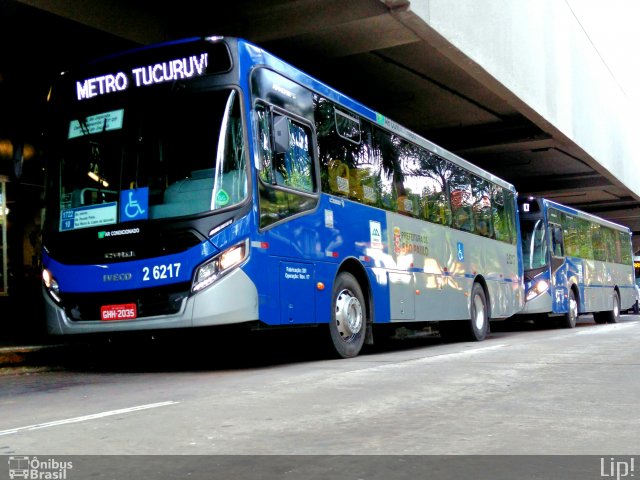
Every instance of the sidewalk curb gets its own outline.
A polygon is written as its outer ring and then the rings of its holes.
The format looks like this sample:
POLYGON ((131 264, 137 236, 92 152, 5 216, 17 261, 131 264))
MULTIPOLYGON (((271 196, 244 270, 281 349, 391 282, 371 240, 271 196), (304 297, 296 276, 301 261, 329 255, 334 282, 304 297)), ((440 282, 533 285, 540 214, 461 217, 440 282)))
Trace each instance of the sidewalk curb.
POLYGON ((35 345, 31 346, 7 347, 0 347, 0 368, 8 368, 19 367, 27 365, 33 365, 44 364, 43 360, 48 354, 59 350, 65 347, 65 345, 35 345))

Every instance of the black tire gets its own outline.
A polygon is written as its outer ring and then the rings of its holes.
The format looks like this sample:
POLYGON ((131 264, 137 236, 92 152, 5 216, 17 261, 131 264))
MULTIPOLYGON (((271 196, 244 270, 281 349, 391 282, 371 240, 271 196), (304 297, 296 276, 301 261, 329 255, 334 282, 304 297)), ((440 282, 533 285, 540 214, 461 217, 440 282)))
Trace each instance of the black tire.
POLYGON ((474 283, 471 294, 470 311, 470 318, 467 320, 457 320, 443 321, 439 322, 439 330, 442 339, 448 341, 480 341, 484 340, 489 332, 489 325, 488 304, 484 290, 480 284, 474 283))
POLYGON ((473 341, 483 341, 489 332, 490 321, 489 318, 489 311, 487 299, 484 290, 480 284, 474 283, 471 294, 470 311, 470 319, 468 322, 468 330, 467 339, 473 341))
POLYGON ((620 304, 620 300, 618 292, 614 289, 612 303, 613 301, 612 310, 610 311, 604 312, 607 323, 618 323, 621 318, 620 304))
POLYGON ((620 299, 617 291, 614 289, 612 299, 612 310, 608 311, 596 312, 593 314, 595 322, 599 324, 610 323, 618 323, 620 320, 620 299))
POLYGON ((464 321, 441 321, 438 323, 438 327, 441 339, 445 341, 450 342, 458 341, 462 339, 462 329, 464 321))
POLYGON ((577 319, 579 314, 577 300, 573 289, 569 289, 569 307, 567 312, 564 316, 559 318, 559 323, 560 327, 565 328, 575 328, 577 319))
POLYGON ((337 277, 333 287, 331 320, 329 324, 329 330, 334 352, 340 358, 351 358, 357 356, 360 352, 364 343, 367 325, 367 310, 364 296, 361 288, 355 277, 347 272, 342 272, 337 277))
POLYGON ((593 316, 595 323, 599 324, 603 324, 607 323, 607 312, 595 312, 594 311, 593 316))

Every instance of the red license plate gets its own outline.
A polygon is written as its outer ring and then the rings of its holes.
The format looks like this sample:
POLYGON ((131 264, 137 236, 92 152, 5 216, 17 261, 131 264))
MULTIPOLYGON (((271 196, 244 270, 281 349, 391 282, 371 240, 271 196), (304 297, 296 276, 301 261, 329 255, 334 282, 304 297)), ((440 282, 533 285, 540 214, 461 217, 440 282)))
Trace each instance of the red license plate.
POLYGON ((110 305, 101 306, 101 320, 106 321, 129 320, 137 318, 137 306, 134 302, 130 304, 110 305))

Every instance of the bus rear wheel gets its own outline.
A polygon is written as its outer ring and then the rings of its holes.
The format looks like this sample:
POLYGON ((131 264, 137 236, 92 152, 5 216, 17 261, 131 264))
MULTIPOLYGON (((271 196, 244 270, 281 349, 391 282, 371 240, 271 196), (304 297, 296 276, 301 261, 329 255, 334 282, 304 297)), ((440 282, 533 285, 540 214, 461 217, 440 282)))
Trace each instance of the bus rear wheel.
POLYGON ((470 312, 470 317, 468 339, 474 341, 481 341, 485 339, 489 331, 489 324, 490 326, 488 304, 484 290, 480 284, 475 283, 472 288, 470 312))
POLYGON ((611 311, 606 312, 607 323, 618 323, 621 318, 620 300, 618 292, 614 289, 613 298, 613 307, 611 311))
POLYGON ((594 321, 599 324, 610 323, 618 323, 620 320, 620 300, 618 292, 614 290, 612 298, 612 310, 608 311, 598 312, 594 313, 594 321))
POLYGON ((366 306, 361 287, 353 275, 347 272, 343 272, 338 275, 334 284, 332 299, 332 311, 329 331, 334 351, 340 358, 351 358, 357 356, 360 352, 364 343, 367 325, 366 306))
POLYGON ((463 340, 466 341, 480 341, 484 340, 489 332, 489 311, 485 291, 479 283, 474 283, 471 294, 470 311, 470 318, 467 320, 452 320, 439 322, 440 334, 443 339, 449 341, 463 340))

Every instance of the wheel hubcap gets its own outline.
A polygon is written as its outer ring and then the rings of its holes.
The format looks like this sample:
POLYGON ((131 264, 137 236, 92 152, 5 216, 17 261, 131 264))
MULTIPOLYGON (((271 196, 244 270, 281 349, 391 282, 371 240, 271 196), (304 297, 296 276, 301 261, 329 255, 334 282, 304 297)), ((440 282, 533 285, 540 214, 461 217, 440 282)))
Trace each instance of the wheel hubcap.
POLYGON ((343 340, 350 341, 352 337, 359 333, 362 328, 363 319, 362 306, 359 300, 349 291, 345 289, 338 294, 336 299, 335 318, 337 330, 343 340))
POLYGON ((485 322, 485 313, 484 304, 480 296, 474 296, 474 300, 475 320, 474 318, 476 328, 481 331, 484 326, 485 322))
POLYGON ((574 298, 570 298, 570 303, 569 307, 572 320, 575 319, 577 319, 577 313, 578 315, 577 308, 577 302, 574 298))
POLYGON ((613 308, 614 317, 617 318, 619 315, 619 306, 618 301, 616 296, 614 294, 613 303, 614 303, 613 308))

